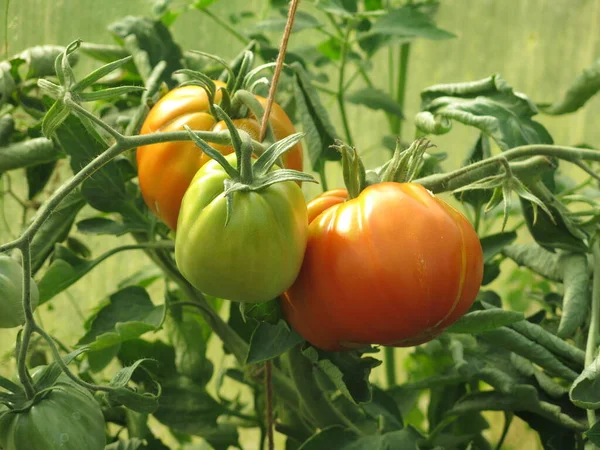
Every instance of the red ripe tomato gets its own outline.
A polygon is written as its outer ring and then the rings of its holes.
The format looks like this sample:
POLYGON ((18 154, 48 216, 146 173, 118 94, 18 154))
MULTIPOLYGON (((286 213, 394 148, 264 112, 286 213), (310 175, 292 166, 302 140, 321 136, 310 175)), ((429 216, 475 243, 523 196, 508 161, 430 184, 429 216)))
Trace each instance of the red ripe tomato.
POLYGON ((483 256, 480 242, 474 229, 462 214, 418 184, 385 182, 366 187, 356 199, 347 200, 346 190, 328 191, 309 203, 309 238, 302 268, 296 281, 283 297, 282 304, 285 317, 301 336, 315 346, 327 351, 336 351, 373 344, 402 347, 416 345, 432 339, 467 312, 477 296, 483 273, 483 256))
MULTIPOLYGON (((145 201, 149 208, 171 228, 175 231, 182 198, 195 174, 210 158, 191 141, 176 141, 145 146, 137 148, 137 157, 139 184, 145 201)), ((143 125, 140 134, 145 134, 160 131, 181 131, 186 124, 193 130, 220 131, 228 129, 223 121, 217 122, 209 111, 209 99, 203 87, 190 85, 174 89, 165 96, 152 108, 143 125)), ((282 107, 274 103, 270 117, 270 122, 276 139, 281 139, 297 132, 282 107)), ((282 157, 286 168, 302 171, 303 163, 303 154, 300 142, 282 157)), ((253 116, 233 120, 235 126, 249 133, 254 139, 258 139, 260 128, 258 122, 253 116)), ((224 154, 233 153, 233 148, 229 146, 210 144, 224 154)), ((265 107, 266 99, 257 95, 257 100, 265 107)), ((224 83, 215 80, 216 87, 225 87, 224 83)), ((214 102, 219 102, 222 96, 218 91, 214 102)))

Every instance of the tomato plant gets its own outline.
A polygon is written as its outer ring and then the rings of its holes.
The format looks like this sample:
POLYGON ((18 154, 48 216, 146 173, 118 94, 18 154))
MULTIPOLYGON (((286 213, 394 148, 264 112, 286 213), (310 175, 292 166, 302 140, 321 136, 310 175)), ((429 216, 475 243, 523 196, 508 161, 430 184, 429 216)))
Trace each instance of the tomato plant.
POLYGON ((369 186, 356 197, 346 202, 340 190, 327 192, 313 200, 308 207, 314 217, 310 225, 308 246, 301 272, 286 296, 283 305, 285 317, 301 335, 314 345, 326 350, 338 350, 373 344, 396 346, 412 346, 431 340, 468 311, 478 293, 483 273, 483 255, 476 231, 464 216, 418 184, 385 182, 369 186), (378 327, 364 327, 365 323, 376 323, 378 327))
MULTIPOLYGON (((0 61, 0 328, 15 328, 0 333, 0 446, 3 450, 48 449, 134 450, 264 448, 295 450, 380 449, 458 450, 530 448, 588 450, 600 448, 599 348, 600 344, 600 199, 598 138, 577 121, 597 115, 598 61, 582 71, 560 97, 553 76, 531 92, 510 67, 531 67, 530 81, 541 79, 531 56, 545 46, 562 55, 574 54, 578 39, 564 40, 570 51, 557 52, 544 34, 515 19, 521 31, 537 37, 524 54, 510 53, 516 64, 499 64, 501 46, 519 39, 489 13, 484 22, 501 30, 503 39, 478 68, 507 69, 475 80, 470 67, 446 56, 469 52, 471 35, 481 28, 475 7, 461 22, 462 6, 432 1, 366 0, 290 2, 225 1, 157 2, 142 16, 127 16, 108 25, 113 44, 95 44, 86 34, 65 47, 40 44, 0 61), (436 25, 438 10, 455 29, 450 32, 436 25), (183 48, 173 37, 181 34, 198 48, 183 48), (441 69, 418 77, 422 62, 441 69), (447 66, 460 82, 447 82, 447 66), (442 81, 416 92, 407 88, 442 81), (548 120, 586 108, 581 114, 548 120)), ((544 13, 569 25, 588 6, 563 4, 544 13)), ((9 31, 21 27, 22 19, 7 4, 9 31)), ((58 21, 77 5, 52 10, 58 21)))
MULTIPOLYGON (((182 198, 194 175, 210 159, 205 153, 201 152, 189 141, 176 141, 139 147, 137 153, 138 176, 141 190, 147 206, 172 229, 176 229, 178 216, 182 198)), ((206 89, 200 86, 190 85, 174 89, 161 98, 150 111, 141 128, 140 134, 183 130, 185 125, 195 130, 223 131, 227 129, 225 123, 214 118, 209 109, 211 105, 206 89)), ((295 133, 295 128, 282 108, 275 102, 270 121, 276 139, 281 139, 295 133)), ((302 147, 299 142, 291 151, 284 155, 283 162, 286 167, 301 171, 303 166, 303 152, 302 147)), ((254 139, 258 139, 260 126, 255 117, 251 115, 247 117, 234 119, 233 123, 240 129, 250 134, 254 139)), ((234 150, 230 145, 214 145, 222 154, 229 154, 234 150)), ((220 89, 213 100, 219 103, 222 95, 220 89)), ((266 101, 264 97, 255 96, 264 108, 266 101)), ((225 88, 225 83, 216 81, 216 87, 225 88)))

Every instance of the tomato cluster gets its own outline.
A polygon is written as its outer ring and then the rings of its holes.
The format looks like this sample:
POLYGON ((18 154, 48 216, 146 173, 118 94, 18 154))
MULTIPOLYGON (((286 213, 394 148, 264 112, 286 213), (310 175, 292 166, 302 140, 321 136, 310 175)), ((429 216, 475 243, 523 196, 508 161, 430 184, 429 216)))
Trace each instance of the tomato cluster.
MULTIPOLYGON (((198 142, 187 141, 152 145, 137 150, 140 187, 147 205, 176 232, 176 261, 181 272, 196 288, 210 295, 243 302, 264 302, 280 296, 284 317, 308 342, 321 349, 337 351, 373 344, 392 346, 411 346, 433 339, 469 309, 478 292, 483 273, 482 249, 475 230, 463 215, 417 183, 384 181, 367 186, 352 199, 344 188, 328 191, 306 205, 298 185, 290 181, 268 183, 257 189, 253 180, 242 181, 238 149, 214 144, 204 152, 197 148, 198 142), (228 155, 224 159, 215 153, 216 161, 206 151, 228 155), (248 183, 234 192, 230 186, 248 183)), ((187 125, 194 130, 243 130, 256 139, 259 123, 251 116, 228 121, 216 120, 204 87, 188 86, 175 89, 158 102, 147 118, 141 133, 181 130, 187 125)), ((275 137, 281 139, 294 133, 293 125, 282 109, 275 105, 271 121, 275 137)), ((286 167, 302 171, 302 149, 298 143, 282 159, 286 167)))

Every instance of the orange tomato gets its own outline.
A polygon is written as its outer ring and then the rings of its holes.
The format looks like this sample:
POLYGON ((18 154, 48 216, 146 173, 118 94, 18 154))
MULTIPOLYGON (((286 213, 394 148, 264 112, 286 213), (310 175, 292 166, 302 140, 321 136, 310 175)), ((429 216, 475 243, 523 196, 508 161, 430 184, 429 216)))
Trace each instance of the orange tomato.
POLYGON ((475 230, 462 214, 418 184, 385 182, 367 187, 356 199, 347 200, 346 190, 328 191, 309 203, 309 238, 302 268, 295 282, 282 298, 282 306, 285 317, 301 336, 315 346, 327 351, 336 351, 373 344, 402 347, 415 345, 431 340, 468 311, 478 293, 483 274, 483 257, 481 245, 475 230))
MULTIPOLYGON (((172 229, 176 229, 178 216, 182 198, 195 174, 210 158, 190 141, 177 141, 138 147, 137 152, 138 176, 143 198, 150 209, 172 229)), ((209 100, 205 90, 199 86, 184 86, 171 91, 158 102, 149 113, 142 127, 140 134, 183 130, 186 124, 193 130, 220 131, 228 129, 223 121, 217 122, 209 111, 209 100)), ((274 103, 270 117, 270 122, 276 139, 281 139, 296 132, 295 128, 286 114, 280 106, 274 103)), ((288 168, 301 171, 303 166, 303 154, 302 147, 300 142, 283 156, 283 163, 288 168)), ((252 116, 233 120, 237 127, 249 133, 254 139, 258 139, 260 129, 258 121, 252 116)), ((233 148, 229 146, 210 144, 224 154, 233 153, 233 148)), ((265 107, 266 99, 256 96, 260 103, 265 107)), ((222 95, 218 92, 214 102, 219 102, 222 95)), ((223 82, 215 81, 217 87, 225 86, 223 82)))

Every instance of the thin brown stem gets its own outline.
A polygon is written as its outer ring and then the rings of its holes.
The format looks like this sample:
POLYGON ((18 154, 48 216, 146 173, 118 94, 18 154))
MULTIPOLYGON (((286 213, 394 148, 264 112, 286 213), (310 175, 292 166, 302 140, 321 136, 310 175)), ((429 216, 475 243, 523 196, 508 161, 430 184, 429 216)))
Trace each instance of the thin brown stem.
POLYGON ((267 432, 268 450, 274 450, 274 426, 273 409, 272 386, 272 363, 270 360, 265 362, 265 379, 266 401, 266 412, 267 428, 267 432))
POLYGON ((259 139, 262 142, 266 134, 268 121, 274 100, 275 94, 280 76, 282 71, 288 44, 292 29, 299 0, 292 0, 290 6, 286 25, 280 46, 279 52, 273 77, 269 92, 260 130, 259 139))
MULTIPOLYGON (((283 68, 287 48, 299 2, 299 0, 292 0, 290 6, 285 29, 282 37, 273 77, 268 96, 261 124, 258 142, 263 142, 268 129, 269 119, 277 88, 279 79, 283 68)), ((266 413, 267 437, 268 450, 274 450, 274 425, 273 410, 272 387, 272 365, 271 361, 265 361, 265 368, 266 413)))

